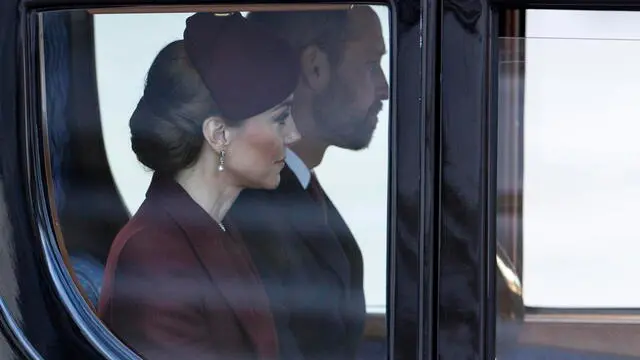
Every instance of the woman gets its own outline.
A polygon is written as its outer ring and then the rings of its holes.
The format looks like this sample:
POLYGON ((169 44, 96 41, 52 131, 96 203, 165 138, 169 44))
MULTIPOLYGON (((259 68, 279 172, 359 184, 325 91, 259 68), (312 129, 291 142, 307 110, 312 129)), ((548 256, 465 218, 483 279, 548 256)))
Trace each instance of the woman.
POLYGON ((144 203, 117 236, 110 250, 99 305, 99 316, 118 337, 140 355, 149 359, 215 359, 278 358, 278 340, 267 297, 246 249, 234 229, 225 219, 225 214, 243 188, 275 188, 279 182, 279 174, 284 164, 285 146, 299 137, 290 115, 291 96, 297 83, 297 59, 286 43, 253 24, 249 24, 241 15, 218 16, 211 13, 199 13, 188 18, 183 40, 173 42, 160 51, 149 70, 143 95, 130 121, 132 148, 140 162, 155 172, 144 203))

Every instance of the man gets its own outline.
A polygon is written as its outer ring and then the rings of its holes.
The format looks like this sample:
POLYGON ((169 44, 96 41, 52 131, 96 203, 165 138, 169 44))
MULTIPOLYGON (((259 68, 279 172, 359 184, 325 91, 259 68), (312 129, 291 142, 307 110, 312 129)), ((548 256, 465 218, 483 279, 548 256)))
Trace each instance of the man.
MULTIPOLYGON (((380 65, 381 58, 386 51, 379 19, 369 6, 357 6, 348 10, 334 11, 308 11, 251 13, 248 19, 264 24, 290 42, 298 52, 301 68, 299 83, 294 94, 292 114, 301 138, 288 152, 279 187, 273 191, 247 190, 242 193, 228 214, 243 235, 268 291, 279 332, 282 358, 328 359, 354 359, 363 331, 366 313, 363 286, 363 259, 358 245, 346 224, 317 181, 313 169, 320 164, 328 147, 333 146, 351 150, 360 150, 368 146, 376 126, 383 101, 389 98, 389 87, 380 65)), ((345 176, 358 176, 350 173, 345 168, 345 176)))

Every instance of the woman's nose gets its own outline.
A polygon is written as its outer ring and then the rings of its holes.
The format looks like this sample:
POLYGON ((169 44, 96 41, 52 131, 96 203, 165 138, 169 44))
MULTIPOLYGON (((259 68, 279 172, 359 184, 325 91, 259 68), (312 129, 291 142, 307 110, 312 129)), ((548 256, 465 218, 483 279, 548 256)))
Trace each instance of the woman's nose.
POLYGON ((297 141, 301 138, 301 136, 297 129, 292 117, 293 116, 289 116, 286 121, 285 131, 284 138, 285 145, 288 145, 293 143, 297 141))

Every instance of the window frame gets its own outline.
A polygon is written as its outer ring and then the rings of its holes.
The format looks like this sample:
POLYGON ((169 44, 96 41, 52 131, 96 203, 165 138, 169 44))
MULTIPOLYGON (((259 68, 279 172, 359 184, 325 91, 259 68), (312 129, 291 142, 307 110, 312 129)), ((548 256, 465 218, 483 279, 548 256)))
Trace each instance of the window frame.
MULTIPOLYGON (((404 65, 417 70, 423 75, 413 80, 402 78, 392 91, 396 103, 405 96, 410 106, 392 106, 392 117, 416 117, 417 130, 422 138, 419 142, 420 154, 426 154, 406 163, 417 168, 418 190, 411 193, 420 199, 419 206, 410 208, 419 214, 419 226, 405 246, 393 242, 400 236, 397 223, 404 220, 392 216, 390 223, 389 267, 390 271, 387 327, 391 341, 389 354, 402 355, 393 342, 416 345, 416 354, 408 358, 433 359, 457 359, 462 352, 473 358, 491 359, 495 354, 495 245, 493 241, 497 208, 495 203, 496 149, 496 53, 499 17, 508 9, 640 10, 640 0, 545 0, 405 1, 395 0, 397 23, 393 23, 395 49, 419 49, 420 57, 398 51, 392 59, 392 70, 404 65), (407 260, 402 251, 408 249, 420 257, 410 276, 398 276, 398 263, 407 260), (458 235, 456 226, 446 216, 461 209, 471 210, 465 223, 471 230, 458 235), (442 149, 473 139, 471 155, 456 158, 442 149), (417 323, 407 322, 398 315, 402 301, 418 319, 417 323), (417 290, 416 298, 402 300, 397 297, 402 286, 417 290), (465 195, 460 199, 451 198, 446 188, 460 189, 465 195), (474 175, 471 181, 452 171, 452 167, 474 175), (447 299, 458 298, 456 306, 447 306, 447 299), (405 282, 410 278, 417 280, 415 288, 405 282), (455 269, 473 269, 460 276, 455 269), (461 327, 470 331, 467 335, 457 332, 461 327), (417 39, 425 39, 423 46, 417 46, 417 39), (401 334, 403 324, 411 330, 401 334), (455 74, 466 74, 462 79, 455 74)), ((174 4, 178 1, 60 0, 4 0, 0 6, 5 17, 2 26, 11 37, 3 43, 2 51, 17 56, 4 62, 3 74, 14 74, 1 87, 9 93, 3 93, 0 122, 10 135, 1 145, 3 178, 15 194, 8 198, 15 233, 27 235, 27 241, 10 240, 19 250, 39 249, 34 257, 21 257, 21 264, 34 272, 33 276, 45 285, 32 291, 43 296, 43 301, 26 306, 24 312, 36 309, 42 314, 59 310, 62 315, 41 320, 64 329, 62 337, 46 337, 34 343, 37 350, 61 343, 81 350, 91 358, 100 358, 107 349, 96 350, 96 334, 78 321, 81 317, 70 303, 81 298, 72 289, 70 298, 64 295, 72 279, 60 268, 61 258, 49 240, 40 240, 54 237, 44 187, 46 180, 31 171, 43 164, 34 160, 34 145, 39 144, 40 125, 35 122, 39 110, 33 102, 39 92, 31 86, 38 69, 31 59, 37 38, 37 21, 33 12, 68 8, 131 5, 174 4)), ((395 159, 390 167, 390 180, 396 187, 400 159, 395 159)), ((392 212, 399 206, 398 194, 392 193, 390 200, 392 212)), ((37 328, 38 323, 32 319, 23 324, 28 328, 37 328)), ((391 138, 392 149, 400 148, 397 139, 391 138)), ((32 289, 22 282, 21 289, 32 289)))
MULTIPOLYGON (((0 125, 17 124, 12 142, 0 145, 5 158, 20 169, 13 174, 2 167, 2 176, 11 177, 11 184, 20 184, 20 199, 8 202, 12 212, 20 212, 23 221, 15 221, 13 225, 28 234, 26 241, 37 251, 28 266, 36 271, 44 288, 37 293, 44 301, 38 308, 45 317, 39 320, 49 323, 60 332, 48 340, 34 344, 34 350, 51 356, 64 358, 65 354, 81 355, 85 358, 135 358, 135 354, 109 333, 102 325, 75 285, 76 281, 66 268, 64 263, 69 263, 64 250, 59 247, 60 233, 55 213, 52 209, 52 184, 48 162, 47 125, 43 120, 41 97, 44 87, 41 74, 42 50, 40 43, 42 36, 42 24, 38 16, 41 11, 96 8, 122 10, 123 6, 190 5, 173 0, 152 1, 148 0, 90 0, 81 2, 73 0, 21 0, 15 4, 4 0, 1 10, 16 15, 3 25, 16 30, 16 36, 6 43, 8 49, 15 48, 16 60, 13 67, 4 68, 3 72, 15 72, 17 82, 6 87, 10 92, 2 101, 15 101, 16 111, 3 111, 0 125), (16 150, 6 152, 15 144, 16 150)), ((426 133, 430 130, 426 123, 425 111, 422 101, 425 83, 422 77, 404 76, 399 81, 396 75, 397 66, 407 65, 422 70, 425 53, 420 45, 422 17, 425 13, 423 1, 413 0, 403 1, 395 0, 383 3, 389 6, 392 22, 390 28, 390 59, 392 84, 390 107, 390 132, 389 205, 387 307, 388 357, 412 358, 421 341, 420 334, 431 327, 430 318, 426 315, 415 322, 407 319, 429 313, 431 308, 430 298, 418 297, 433 282, 428 278, 433 273, 424 271, 433 263, 422 251, 431 247, 425 218, 426 198, 424 189, 430 180, 424 177, 426 157, 415 148, 425 149, 426 133), (398 197, 398 168, 409 168, 411 184, 401 186, 412 196, 421 199, 418 204, 405 204, 398 197), (417 224, 407 225, 413 229, 409 234, 400 234, 398 226, 406 220, 396 218, 400 206, 416 214, 417 224), (398 118, 411 119, 404 122, 410 130, 412 147, 402 145, 398 138, 398 118), (406 285, 398 285, 397 267, 399 263, 412 263, 401 278, 413 280, 406 285), (407 288, 417 296, 408 298, 397 296, 398 286, 407 288), (417 262, 405 261, 406 252, 417 256, 417 262), (396 107, 396 98, 407 98, 402 108, 396 107), (396 332, 403 345, 394 347, 396 332), (413 51, 399 53, 398 46, 413 51), (406 343, 415 344, 415 348, 405 348, 406 343)), ((37 321, 31 321, 25 325, 34 330, 38 327, 37 321)), ((196 3, 192 5, 217 4, 212 1, 196 3)), ((2 48, 3 54, 12 52, 2 48)), ((34 308, 24 308, 24 313, 34 308)), ((14 244, 21 244, 14 238, 14 244)))

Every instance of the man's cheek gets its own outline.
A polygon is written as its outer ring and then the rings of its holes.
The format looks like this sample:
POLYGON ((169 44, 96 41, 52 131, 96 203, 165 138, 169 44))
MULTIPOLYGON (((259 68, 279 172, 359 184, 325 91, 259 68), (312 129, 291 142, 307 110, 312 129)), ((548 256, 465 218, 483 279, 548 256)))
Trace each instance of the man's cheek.
POLYGON ((372 87, 368 86, 359 90, 359 99, 358 103, 360 108, 365 109, 368 111, 371 106, 373 106, 375 101, 376 101, 375 97, 375 93, 372 87))

